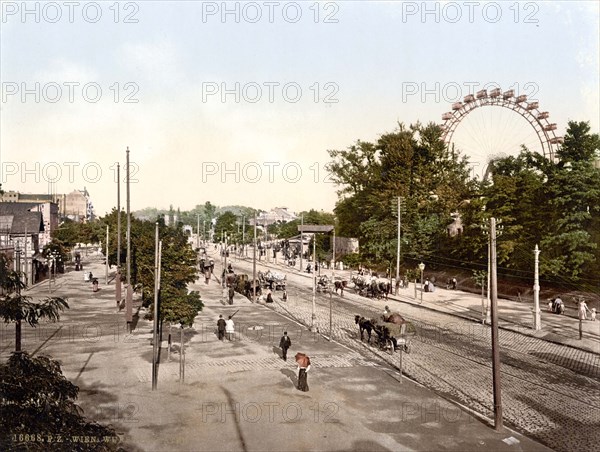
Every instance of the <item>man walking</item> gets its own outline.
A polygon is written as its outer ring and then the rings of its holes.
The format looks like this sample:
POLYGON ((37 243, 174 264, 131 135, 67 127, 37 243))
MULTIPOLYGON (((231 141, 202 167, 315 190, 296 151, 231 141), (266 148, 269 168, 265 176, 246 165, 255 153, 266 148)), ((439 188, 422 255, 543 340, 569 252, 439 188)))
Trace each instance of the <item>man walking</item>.
POLYGON ((282 337, 281 337, 279 346, 282 350, 282 356, 284 361, 287 361, 287 353, 288 349, 292 346, 291 340, 288 335, 286 331, 285 330, 282 337))
POLYGON ((218 338, 218 339, 222 341, 225 335, 226 325, 226 323, 222 315, 219 315, 219 318, 217 322, 218 338))

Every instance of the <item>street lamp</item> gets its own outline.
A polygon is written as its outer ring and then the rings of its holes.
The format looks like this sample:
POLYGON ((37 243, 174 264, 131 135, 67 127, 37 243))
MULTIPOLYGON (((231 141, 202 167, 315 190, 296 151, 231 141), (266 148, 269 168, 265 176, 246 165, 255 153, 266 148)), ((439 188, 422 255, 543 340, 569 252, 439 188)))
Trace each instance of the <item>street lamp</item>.
POLYGON ((423 284, 423 273, 425 268, 425 264, 422 262, 418 265, 418 267, 421 273, 421 304, 423 300, 423 289, 424 291, 423 284))

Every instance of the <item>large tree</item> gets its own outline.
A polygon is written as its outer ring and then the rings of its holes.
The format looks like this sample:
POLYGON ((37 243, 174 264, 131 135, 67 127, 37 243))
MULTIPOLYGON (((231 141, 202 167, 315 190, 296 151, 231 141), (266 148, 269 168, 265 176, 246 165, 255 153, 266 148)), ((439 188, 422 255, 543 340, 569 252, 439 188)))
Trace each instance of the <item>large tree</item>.
POLYGON ((327 166, 334 180, 340 187, 338 193, 340 197, 335 209, 341 235, 359 237, 361 252, 366 259, 381 263, 394 261, 397 247, 397 197, 403 198, 402 228, 403 234, 403 254, 418 259, 430 257, 439 250, 446 235, 446 228, 452 220, 451 214, 461 208, 461 202, 472 197, 475 184, 469 180, 467 160, 448 149, 441 140, 441 130, 435 124, 406 126, 400 123, 398 129, 390 133, 383 134, 375 144, 361 141, 344 151, 328 151, 333 160, 327 166))
POLYGON ((499 263, 514 273, 531 272, 533 265, 533 248, 537 245, 541 247, 540 272, 542 276, 565 282, 578 282, 585 278, 597 277, 599 257, 598 246, 600 219, 600 170, 597 165, 599 143, 598 134, 591 134, 589 124, 571 121, 567 130, 564 144, 557 153, 558 160, 554 161, 524 148, 518 156, 496 159, 491 165, 491 180, 483 189, 487 217, 494 216, 502 221, 503 232, 498 241, 499 263))

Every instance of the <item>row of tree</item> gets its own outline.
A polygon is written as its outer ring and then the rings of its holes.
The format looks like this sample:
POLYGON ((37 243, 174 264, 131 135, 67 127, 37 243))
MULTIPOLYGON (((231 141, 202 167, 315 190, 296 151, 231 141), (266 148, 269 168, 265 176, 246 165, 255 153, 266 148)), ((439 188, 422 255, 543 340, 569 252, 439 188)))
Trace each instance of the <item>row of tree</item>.
POLYGON ((340 235, 360 238, 362 258, 375 263, 395 263, 397 244, 397 202, 401 197, 401 246, 403 259, 412 266, 420 260, 433 264, 469 268, 484 267, 487 261, 487 238, 481 229, 493 216, 500 220, 503 230, 498 242, 498 262, 505 274, 530 276, 533 270, 533 249, 537 243, 541 249, 540 274, 549 279, 587 286, 597 285, 600 271, 600 251, 597 245, 600 238, 600 170, 598 166, 600 139, 585 122, 569 122, 565 140, 554 161, 523 148, 518 156, 494 159, 490 164, 491 179, 479 181, 470 177, 466 156, 441 141, 441 129, 436 124, 407 126, 400 124, 394 132, 383 134, 376 143, 359 141, 345 150, 331 150, 328 170, 339 187, 339 198, 335 210, 340 235), (458 219, 463 223, 457 235, 449 235, 449 226, 458 219))
MULTIPOLYGON (((164 215, 159 215, 152 221, 131 216, 131 284, 141 293, 144 305, 152 307, 154 295, 155 224, 159 223, 159 236, 162 241, 162 256, 160 306, 161 321, 172 323, 182 323, 191 327, 194 318, 203 306, 198 292, 188 292, 187 285, 197 279, 196 254, 188 242, 188 237, 183 231, 181 222, 172 226, 166 226, 164 215)), ((125 281, 127 251, 126 234, 127 217, 125 213, 121 211, 121 249, 117 257, 118 221, 117 210, 113 209, 111 213, 93 222, 82 223, 65 220, 53 235, 53 239, 47 250, 57 250, 65 256, 63 260, 68 260, 77 243, 87 243, 99 244, 106 254, 106 227, 109 227, 109 238, 108 261, 111 266, 120 263, 121 277, 125 281)))

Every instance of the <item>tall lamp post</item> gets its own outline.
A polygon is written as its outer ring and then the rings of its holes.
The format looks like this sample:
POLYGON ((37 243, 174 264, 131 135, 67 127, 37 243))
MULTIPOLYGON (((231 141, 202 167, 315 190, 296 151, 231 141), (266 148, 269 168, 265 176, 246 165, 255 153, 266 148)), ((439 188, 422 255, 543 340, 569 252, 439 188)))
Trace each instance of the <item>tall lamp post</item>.
POLYGON ((200 220, 200 216, 201 215, 197 214, 197 231, 196 244, 196 248, 199 249, 199 240, 200 234, 199 230, 200 220))
POLYGON ((420 276, 421 284, 421 304, 423 300, 423 293, 424 289, 423 284, 423 274, 425 267, 425 265, 422 261, 418 266, 419 269, 421 274, 420 276))
POLYGON ((397 295, 399 286, 400 270, 401 241, 401 217, 402 197, 398 197, 397 208, 397 214, 398 218, 397 225, 397 238, 398 244, 397 242, 396 274, 395 295, 397 295))

